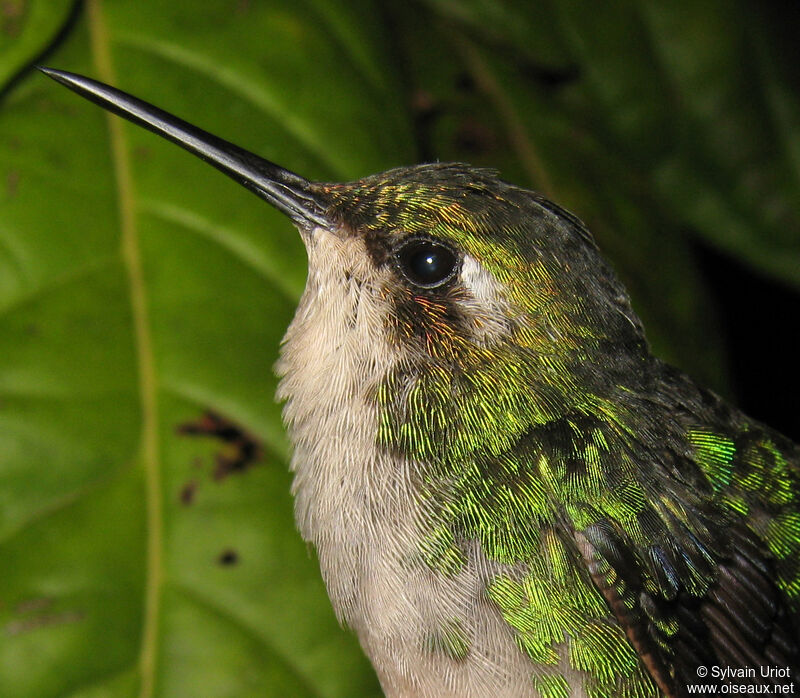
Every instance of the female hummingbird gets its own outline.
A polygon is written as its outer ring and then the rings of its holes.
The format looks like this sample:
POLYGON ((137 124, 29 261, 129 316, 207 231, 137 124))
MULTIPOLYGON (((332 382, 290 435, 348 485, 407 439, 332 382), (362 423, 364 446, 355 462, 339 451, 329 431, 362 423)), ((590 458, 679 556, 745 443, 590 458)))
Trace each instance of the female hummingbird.
POLYGON ((791 693, 797 686, 800 594, 800 448, 652 356, 627 294, 579 219, 539 195, 503 181, 493 172, 460 164, 430 164, 401 168, 348 183, 314 183, 109 86, 68 72, 41 70, 81 95, 198 155, 288 215, 306 244, 309 267, 307 285, 284 341, 278 368, 284 417, 292 442, 296 520, 303 537, 315 545, 328 592, 339 618, 356 632, 388 696, 648 698, 712 692, 791 693))

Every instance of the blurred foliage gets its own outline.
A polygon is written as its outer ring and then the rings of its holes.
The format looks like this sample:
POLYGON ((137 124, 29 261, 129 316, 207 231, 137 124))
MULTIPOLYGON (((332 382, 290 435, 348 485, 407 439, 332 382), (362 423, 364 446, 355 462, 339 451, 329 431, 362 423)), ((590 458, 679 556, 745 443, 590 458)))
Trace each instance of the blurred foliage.
POLYGON ((314 561, 293 529, 287 456, 271 368, 304 278, 304 251, 290 225, 257 199, 181 151, 126 123, 111 130, 105 113, 28 69, 37 61, 90 75, 123 88, 311 178, 341 180, 420 160, 462 160, 499 169, 505 178, 540 190, 583 217, 629 287, 657 352, 724 392, 728 379, 715 310, 695 260, 698 240, 795 289, 800 287, 800 95, 795 26, 778 10, 741 2, 520 0, 430 0, 414 3, 340 0, 88 1, 85 6, 59 0, 0 1, 0 575, 0 690, 4 696, 378 696, 377 683, 352 636, 337 628, 314 561))

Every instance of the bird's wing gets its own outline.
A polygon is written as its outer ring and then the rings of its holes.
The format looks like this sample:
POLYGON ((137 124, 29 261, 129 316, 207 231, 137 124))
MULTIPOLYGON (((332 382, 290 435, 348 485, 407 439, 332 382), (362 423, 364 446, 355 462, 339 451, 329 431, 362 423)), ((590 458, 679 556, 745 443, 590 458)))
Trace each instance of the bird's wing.
MULTIPOLYGON (((693 587, 697 582, 685 583, 662 547, 656 544, 645 552, 651 564, 646 569, 627 547, 611 522, 603 521, 578 534, 578 543, 593 579, 652 676, 667 696, 686 696, 687 685, 702 683, 706 675, 713 684, 719 680, 713 668, 740 670, 730 679, 734 683, 788 684, 786 676, 761 677, 762 667, 791 667, 791 672, 800 669, 795 616, 775 581, 773 565, 748 531, 729 529, 729 553, 715 563, 713 573, 708 569, 710 581, 704 591, 693 587)), ((686 564, 695 565, 686 549, 672 544, 672 555, 685 556, 686 564)))
POLYGON ((709 430, 696 430, 690 462, 682 467, 698 469, 711 482, 708 492, 693 492, 657 467, 652 469, 657 494, 649 497, 655 516, 643 517, 639 536, 613 518, 599 511, 594 522, 574 535, 593 580, 662 691, 669 696, 687 696, 690 684, 770 685, 772 691, 798 690, 800 666, 798 631, 798 564, 800 560, 800 514, 798 506, 797 469, 784 455, 793 445, 751 423, 733 437, 716 436, 709 430), (785 447, 783 452, 775 444, 776 439, 785 447))

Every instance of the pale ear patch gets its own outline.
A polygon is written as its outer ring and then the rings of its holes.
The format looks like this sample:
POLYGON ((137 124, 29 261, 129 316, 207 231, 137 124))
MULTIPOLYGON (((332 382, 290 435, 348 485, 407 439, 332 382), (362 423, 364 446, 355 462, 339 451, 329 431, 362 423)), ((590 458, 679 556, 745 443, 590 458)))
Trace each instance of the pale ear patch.
POLYGON ((471 291, 472 295, 478 300, 490 303, 498 300, 501 296, 501 284, 470 255, 464 255, 461 271, 461 278, 462 282, 467 289, 471 291))
POLYGON ((508 338, 513 332, 515 322, 514 317, 518 316, 508 299, 508 294, 503 284, 499 281, 472 256, 464 254, 460 274, 460 282, 473 298, 472 302, 466 303, 463 308, 472 321, 476 340, 481 343, 489 344, 508 338))

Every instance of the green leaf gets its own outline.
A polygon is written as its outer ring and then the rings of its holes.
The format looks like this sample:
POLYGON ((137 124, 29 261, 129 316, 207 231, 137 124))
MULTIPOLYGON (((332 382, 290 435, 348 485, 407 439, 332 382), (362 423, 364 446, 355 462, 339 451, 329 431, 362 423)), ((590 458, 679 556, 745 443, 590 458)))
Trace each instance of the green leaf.
POLYGON ((46 48, 51 45, 63 29, 67 29, 72 18, 77 14, 78 4, 75 0, 6 0, 0 7, 0 96, 8 86, 9 81, 27 64, 43 54, 46 48))
MULTIPOLYGON (((305 255, 297 233, 283 217, 219 174, 143 130, 129 127, 37 73, 7 95, 0 117, 0 585, 0 687, 8 696, 348 696, 378 694, 376 678, 353 636, 337 626, 314 559, 294 529, 286 444, 274 395, 273 362, 305 277, 305 255), (216 418, 239 435, 227 440, 202 430, 216 418)), ((92 75, 120 86, 308 176, 338 179, 362 175, 414 157, 399 90, 392 85, 373 7, 342 3, 208 3, 203 12, 196 3, 91 2, 65 43, 48 59, 51 65, 92 75)), ((19 62, 8 57, 2 68, 12 70, 19 62)))

